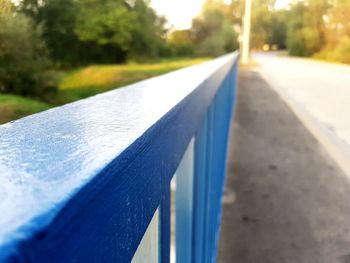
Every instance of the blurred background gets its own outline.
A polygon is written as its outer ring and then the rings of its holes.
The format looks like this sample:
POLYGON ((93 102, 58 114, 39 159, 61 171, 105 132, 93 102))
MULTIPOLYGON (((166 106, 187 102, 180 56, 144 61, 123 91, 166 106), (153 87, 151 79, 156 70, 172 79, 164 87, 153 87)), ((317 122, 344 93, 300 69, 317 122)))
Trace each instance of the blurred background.
MULTIPOLYGON (((211 58, 239 49, 244 5, 244 0, 67 0, 0 0, 0 123, 4 123, 27 115, 93 95, 101 92, 183 67, 202 62, 211 58)), ((251 49, 256 50, 271 51, 282 50, 286 54, 294 56, 304 56, 346 63, 350 63, 350 0, 299 0, 295 1, 283 0, 253 0, 251 22, 251 49)))

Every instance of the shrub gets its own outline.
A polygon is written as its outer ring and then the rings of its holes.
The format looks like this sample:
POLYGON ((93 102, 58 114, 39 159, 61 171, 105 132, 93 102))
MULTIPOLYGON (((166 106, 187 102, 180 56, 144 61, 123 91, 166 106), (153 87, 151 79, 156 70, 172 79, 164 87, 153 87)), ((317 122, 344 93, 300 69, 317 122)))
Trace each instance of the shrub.
POLYGON ((350 64, 350 37, 343 37, 335 47, 330 46, 322 50, 313 57, 320 59, 350 64))
POLYGON ((47 72, 49 61, 45 45, 40 36, 40 30, 35 28, 32 21, 23 15, 14 13, 8 9, 1 9, 0 14, 0 91, 6 93, 20 94, 26 96, 39 96, 43 93, 49 90, 53 90, 56 86, 56 82, 52 73, 47 72))
POLYGON ((196 45, 195 53, 200 56, 218 56, 226 53, 231 52, 238 48, 237 34, 229 20, 228 20, 220 10, 216 9, 210 9, 206 11, 201 16, 193 20, 192 27, 192 34, 194 41, 196 45))
POLYGON ((344 37, 340 42, 337 47, 335 51, 336 56, 338 61, 344 63, 350 63, 350 37, 344 37))

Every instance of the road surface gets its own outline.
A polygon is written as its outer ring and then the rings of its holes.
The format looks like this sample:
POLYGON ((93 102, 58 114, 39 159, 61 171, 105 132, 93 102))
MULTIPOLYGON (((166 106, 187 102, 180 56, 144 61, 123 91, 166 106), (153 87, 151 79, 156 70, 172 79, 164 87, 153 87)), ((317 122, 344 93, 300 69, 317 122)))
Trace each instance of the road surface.
POLYGON ((256 62, 261 65, 259 72, 268 83, 287 101, 304 123, 314 134, 335 159, 345 172, 350 176, 350 66, 321 62, 314 60, 279 56, 278 53, 256 53, 253 57, 256 62))
MULTIPOLYGON (((319 67, 322 75, 326 75, 326 66, 290 59, 277 58, 273 61, 263 57, 257 60, 264 66, 249 68, 240 68, 236 114, 231 133, 230 155, 223 208, 222 227, 218 258, 218 263, 350 263, 350 184, 349 179, 336 164, 331 155, 294 113, 286 102, 267 81, 264 71, 284 74, 276 77, 293 99, 298 99, 300 104, 308 102, 306 97, 310 98, 312 107, 304 107, 312 114, 312 118, 319 117, 335 126, 340 123, 341 135, 346 136, 346 127, 342 122, 346 116, 336 114, 321 103, 322 98, 335 100, 339 97, 339 103, 343 103, 339 110, 345 110, 347 105, 344 101, 345 95, 341 96, 325 91, 321 81, 315 79, 320 91, 312 83, 311 74, 316 74, 313 67, 319 67), (335 114, 336 118, 325 115, 326 120, 321 113, 335 114), (297 76, 298 72, 306 77, 305 81, 297 76), (316 106, 321 104, 322 108, 317 110, 316 106), (290 71, 285 73, 282 69, 290 71)), ((338 92, 346 88, 335 85, 334 89, 338 92)), ((336 69, 328 76, 340 74, 336 69)), ((340 86, 346 82, 337 82, 340 86)), ((343 74, 342 79, 348 79, 343 74)), ((338 108, 338 102, 333 104, 338 108)))

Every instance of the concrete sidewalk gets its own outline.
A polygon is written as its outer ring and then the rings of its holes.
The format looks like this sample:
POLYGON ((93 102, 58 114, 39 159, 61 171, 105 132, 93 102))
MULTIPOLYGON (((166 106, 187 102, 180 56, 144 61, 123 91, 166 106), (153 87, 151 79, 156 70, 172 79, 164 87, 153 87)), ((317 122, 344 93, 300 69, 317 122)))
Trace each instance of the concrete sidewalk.
POLYGON ((350 185, 349 180, 336 165, 323 148, 303 125, 286 104, 264 80, 255 68, 242 68, 240 74, 236 115, 231 135, 230 157, 224 202, 221 237, 219 248, 218 262, 227 263, 342 263, 350 262, 350 185))

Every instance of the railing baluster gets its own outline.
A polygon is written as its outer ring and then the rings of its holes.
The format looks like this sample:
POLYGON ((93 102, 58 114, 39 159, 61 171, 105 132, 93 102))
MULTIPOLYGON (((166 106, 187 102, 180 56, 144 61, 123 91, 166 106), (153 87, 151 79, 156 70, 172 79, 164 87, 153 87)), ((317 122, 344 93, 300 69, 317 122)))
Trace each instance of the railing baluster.
POLYGON ((204 256, 205 247, 205 243, 204 243, 206 219, 206 209, 207 197, 206 193, 208 188, 207 181, 208 175, 206 167, 207 167, 207 141, 208 123, 208 119, 206 116, 203 122, 196 135, 195 146, 195 155, 194 184, 195 185, 194 192, 194 214, 193 225, 194 223, 193 231, 194 229, 193 238, 193 262, 197 263, 204 262, 205 254, 204 256))
POLYGON ((160 263, 169 263, 170 261, 170 236, 171 232, 170 223, 170 184, 165 182, 164 186, 161 203, 160 212, 160 226, 159 224, 160 232, 160 241, 161 243, 159 247, 160 247, 160 263))
POLYGON ((193 262, 214 262, 216 258, 216 253, 218 242, 219 226, 221 218, 221 200, 223 192, 226 168, 227 151, 227 147, 231 117, 232 117, 234 95, 236 67, 234 65, 230 72, 225 79, 221 87, 218 91, 209 109, 205 120, 196 137, 195 156, 195 194, 194 229, 194 251, 193 262))
POLYGON ((193 184, 194 174, 193 170, 194 162, 194 139, 192 139, 189 145, 177 170, 176 175, 176 258, 177 262, 186 263, 192 263, 192 240, 193 212, 193 184))

